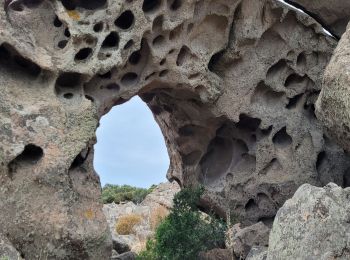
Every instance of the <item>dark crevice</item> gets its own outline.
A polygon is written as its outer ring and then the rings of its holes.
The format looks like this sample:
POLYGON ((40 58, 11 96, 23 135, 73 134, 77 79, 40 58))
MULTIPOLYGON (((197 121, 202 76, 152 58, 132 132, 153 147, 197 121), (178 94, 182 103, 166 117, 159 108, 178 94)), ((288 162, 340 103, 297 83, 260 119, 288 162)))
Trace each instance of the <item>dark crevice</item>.
POLYGON ((117 32, 111 32, 105 39, 102 44, 102 48, 107 48, 118 47, 119 43, 119 36, 117 32))
POLYGON ((152 12, 158 9, 161 4, 161 1, 159 0, 144 0, 142 7, 142 9, 145 13, 150 12, 152 12))
POLYGON ((284 2, 302 11, 308 15, 321 25, 326 31, 330 33, 332 37, 333 37, 338 41, 340 40, 340 36, 337 35, 327 24, 323 19, 316 14, 313 13, 307 10, 306 8, 299 4, 289 0, 284 0, 284 2))
POLYGON ((124 12, 116 19, 115 24, 118 27, 125 30, 130 28, 133 25, 134 21, 134 14, 129 10, 128 10, 124 12))
POLYGON ((83 165, 86 160, 87 159, 90 152, 90 148, 86 148, 88 149, 85 149, 78 154, 73 161, 70 167, 70 171, 71 170, 75 169, 83 165))
POLYGON ((34 165, 43 157, 44 153, 42 148, 33 144, 29 144, 24 147, 24 149, 21 154, 20 154, 8 164, 10 176, 12 179, 12 174, 16 171, 18 167, 23 166, 34 165))
POLYGON ((226 51, 222 51, 215 53, 211 58, 208 64, 208 68, 210 71, 215 73, 218 74, 217 71, 217 66, 219 62, 223 56, 225 52, 226 51))
POLYGON ((88 58, 92 53, 92 49, 90 48, 84 48, 80 50, 79 51, 75 56, 75 60, 80 61, 82 61, 88 58))
POLYGON ((42 70, 41 69, 37 64, 28 59, 23 57, 10 45, 6 43, 3 43, 0 47, 0 66, 2 66, 9 70, 13 71, 18 76, 19 73, 22 73, 34 78, 37 78, 40 74, 42 70))

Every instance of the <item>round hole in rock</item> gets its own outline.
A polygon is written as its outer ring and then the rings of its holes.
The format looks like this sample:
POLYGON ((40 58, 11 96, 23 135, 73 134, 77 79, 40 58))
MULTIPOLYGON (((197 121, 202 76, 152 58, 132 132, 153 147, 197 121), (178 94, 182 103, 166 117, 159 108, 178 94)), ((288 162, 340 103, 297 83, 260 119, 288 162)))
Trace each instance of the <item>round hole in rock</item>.
POLYGON ((118 84, 114 83, 111 83, 107 85, 106 88, 106 89, 111 90, 119 91, 120 90, 120 86, 118 84))
POLYGON ((163 70, 159 73, 159 77, 163 77, 167 75, 169 71, 167 70, 163 70))
POLYGON ((71 93, 66 93, 62 96, 66 99, 72 99, 74 95, 71 93))
POLYGON ((102 44, 102 48, 107 48, 118 47, 119 43, 119 36, 117 32, 111 32, 105 39, 102 44))
POLYGON ((106 6, 107 2, 107 0, 82 0, 79 2, 79 6, 85 9, 90 10, 95 10, 106 6))
POLYGON ((57 46, 61 49, 64 49, 66 46, 68 42, 67 40, 61 40, 63 41, 59 41, 57 46))
POLYGON ((157 47, 161 45, 165 42, 165 37, 162 35, 157 36, 155 39, 154 37, 153 43, 152 41, 153 46, 157 47))
POLYGON ((12 173, 14 172, 16 168, 22 165, 33 165, 37 163, 43 157, 44 153, 42 148, 36 145, 32 144, 29 144, 24 147, 24 149, 21 154, 20 154, 14 159, 9 163, 9 168, 12 173))
POLYGON ((104 26, 103 22, 98 22, 100 23, 95 24, 93 28, 94 32, 101 32, 102 31, 104 26))
POLYGON ((181 6, 182 5, 182 1, 180 0, 172 0, 172 2, 170 2, 170 9, 174 11, 178 10, 181 6))
POLYGON ((136 51, 132 53, 129 58, 129 62, 134 65, 138 64, 141 58, 141 54, 140 51, 136 51))
POLYGON ((61 27, 62 26, 62 22, 59 20, 58 16, 56 16, 54 22, 54 26, 57 27, 61 27))
POLYGON ((90 48, 84 48, 80 50, 79 51, 75 56, 75 60, 81 61, 86 59, 91 55, 92 51, 92 49, 90 48))
POLYGON ((133 40, 129 40, 125 45, 124 48, 125 50, 131 47, 134 43, 134 41, 133 40))
POLYGON ((152 12, 156 10, 160 7, 161 3, 161 0, 144 0, 142 7, 142 9, 145 13, 152 12))
POLYGON ((76 7, 75 1, 69 0, 61 0, 61 2, 65 9, 69 10, 73 10, 77 8, 76 7))
POLYGON ((123 85, 128 86, 134 85, 137 81, 138 75, 136 73, 132 72, 129 72, 127 73, 122 77, 121 82, 123 85))
POLYGON ((163 136, 148 106, 138 97, 135 97, 125 103, 114 107, 111 111, 101 118, 99 127, 96 132, 97 138, 97 142, 94 148, 94 167, 96 171, 100 176, 102 186, 109 184, 128 185, 140 187, 150 187, 151 185, 166 181, 166 173, 169 166, 169 159, 163 136))
POLYGON ((66 28, 64 32, 64 35, 69 38, 71 36, 70 32, 68 28, 66 28))
POLYGON ((64 73, 60 74, 56 81, 56 85, 59 86, 64 87, 68 87, 70 88, 79 86, 81 82, 81 74, 73 72, 66 72, 64 73))
POLYGON ((115 25, 120 28, 125 30, 130 28, 133 25, 134 21, 134 17, 133 13, 129 10, 128 10, 124 12, 115 20, 115 25))

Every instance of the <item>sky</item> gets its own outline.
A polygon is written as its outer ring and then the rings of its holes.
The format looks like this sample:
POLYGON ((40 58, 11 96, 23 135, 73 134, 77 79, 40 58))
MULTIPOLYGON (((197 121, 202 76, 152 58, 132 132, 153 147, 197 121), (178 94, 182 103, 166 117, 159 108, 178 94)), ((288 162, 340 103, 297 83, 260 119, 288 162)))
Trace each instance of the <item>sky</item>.
POLYGON ((138 187, 149 188, 152 184, 156 184, 166 181, 166 175, 169 165, 169 159, 163 136, 150 110, 144 102, 137 96, 129 101, 121 105, 115 107, 101 119, 99 128, 97 130, 97 144, 95 145, 94 168, 99 175, 101 180, 102 188, 106 183, 113 184, 126 184, 138 187))

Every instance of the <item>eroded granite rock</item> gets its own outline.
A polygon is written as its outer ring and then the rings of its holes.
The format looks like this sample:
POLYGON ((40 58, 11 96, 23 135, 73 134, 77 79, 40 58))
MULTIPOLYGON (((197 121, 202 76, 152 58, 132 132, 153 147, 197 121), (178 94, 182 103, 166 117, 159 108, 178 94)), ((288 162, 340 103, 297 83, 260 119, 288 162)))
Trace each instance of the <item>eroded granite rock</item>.
MULTIPOLYGON (((350 27, 342 37, 325 72, 322 91, 317 102, 317 116, 323 123, 328 131, 332 136, 342 147, 348 151, 350 150, 350 124, 349 115, 350 107, 349 103, 350 97, 350 81, 349 72, 350 60, 347 58, 350 53, 350 27)), ((346 186, 350 186, 350 173, 348 170, 344 176, 344 181, 346 182, 346 186)))
POLYGON ((350 208, 349 204, 350 192, 350 188, 343 189, 335 184, 331 183, 323 188, 314 187, 308 184, 302 185, 291 199, 287 200, 282 208, 278 212, 270 234, 267 260, 271 260, 282 259, 286 260, 299 259, 322 260, 331 259, 350 259, 350 227, 349 223, 350 215, 350 208))
POLYGON ((0 259, 3 260, 23 260, 23 259, 20 254, 6 238, 2 236, 0 236, 0 259))
POLYGON ((279 207, 305 182, 320 186, 332 181, 342 186, 350 165, 349 155, 325 136, 321 125, 314 115, 314 104, 321 89, 321 78, 337 42, 326 34, 316 21, 304 14, 296 12, 273 0, 210 0, 190 1, 170 0, 116 1, 112 0, 70 1, 17 0, 2 2, 0 10, 0 210, 0 233, 8 234, 8 240, 28 259, 38 259, 43 255, 50 259, 109 259, 112 243, 100 201, 100 181, 92 167, 95 133, 100 116, 138 94, 148 104, 164 135, 171 162, 167 176, 182 186, 202 184, 207 189, 201 205, 224 216, 228 209, 237 213, 245 224, 253 224, 259 221, 271 222, 279 207))
POLYGON ((297 4, 296 6, 306 11, 315 17, 318 21, 332 33, 340 38, 345 31, 347 25, 350 20, 350 1, 336 0, 288 0, 286 1, 293 4, 297 4))
POLYGON ((269 238, 270 228, 265 225, 261 221, 255 224, 241 229, 240 224, 234 225, 231 232, 233 244, 233 249, 236 256, 240 259, 246 259, 248 254, 249 254, 253 247, 257 246, 264 247, 268 246, 268 242, 269 238))

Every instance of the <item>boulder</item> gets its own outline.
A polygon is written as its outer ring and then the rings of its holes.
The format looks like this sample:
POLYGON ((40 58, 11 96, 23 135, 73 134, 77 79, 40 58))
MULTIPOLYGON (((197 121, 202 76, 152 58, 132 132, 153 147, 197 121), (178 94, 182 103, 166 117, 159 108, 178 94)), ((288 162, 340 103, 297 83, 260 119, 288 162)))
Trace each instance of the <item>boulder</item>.
POLYGON ((263 247, 268 245, 269 236, 270 228, 266 226, 263 222, 259 222, 255 224, 241 229, 240 224, 235 224, 230 231, 230 235, 234 237, 232 238, 233 244, 233 249, 236 256, 240 259, 245 259, 253 247, 259 246, 263 247))
POLYGON ((121 254, 111 259, 112 260, 135 260, 137 256, 136 253, 132 252, 128 252, 121 254))
POLYGON ((285 260, 304 259, 316 260, 321 259, 350 259, 350 227, 349 223, 350 217, 350 188, 343 189, 335 184, 331 183, 323 188, 315 187, 311 185, 307 184, 302 185, 296 192, 294 196, 286 202, 277 214, 270 234, 267 260, 272 260, 281 259, 285 260))
MULTIPOLYGON (((121 254, 127 252, 131 250, 129 245, 120 239, 119 238, 117 235, 116 237, 114 233, 112 236, 113 248, 118 254, 121 254)), ((113 232, 112 230, 111 232, 113 232)))
POLYGON ((216 248, 218 249, 213 249, 206 252, 201 252, 199 255, 199 260, 236 260, 236 258, 229 249, 220 249, 216 248))
POLYGON ((268 248, 263 246, 253 246, 250 251, 246 258, 246 260, 266 260, 267 256, 268 248))
POLYGON ((20 254, 7 239, 0 234, 0 259, 3 260, 23 260, 23 259, 20 254))
MULTIPOLYGON (((349 117, 350 105, 350 59, 348 59, 348 54, 350 51, 350 27, 342 37, 325 72, 323 82, 323 87, 316 104, 316 109, 317 117, 321 120, 331 137, 339 143, 342 147, 348 151, 350 150, 350 121, 349 117)), ((350 172, 348 168, 344 175, 344 185, 346 186, 350 185, 350 172)))

